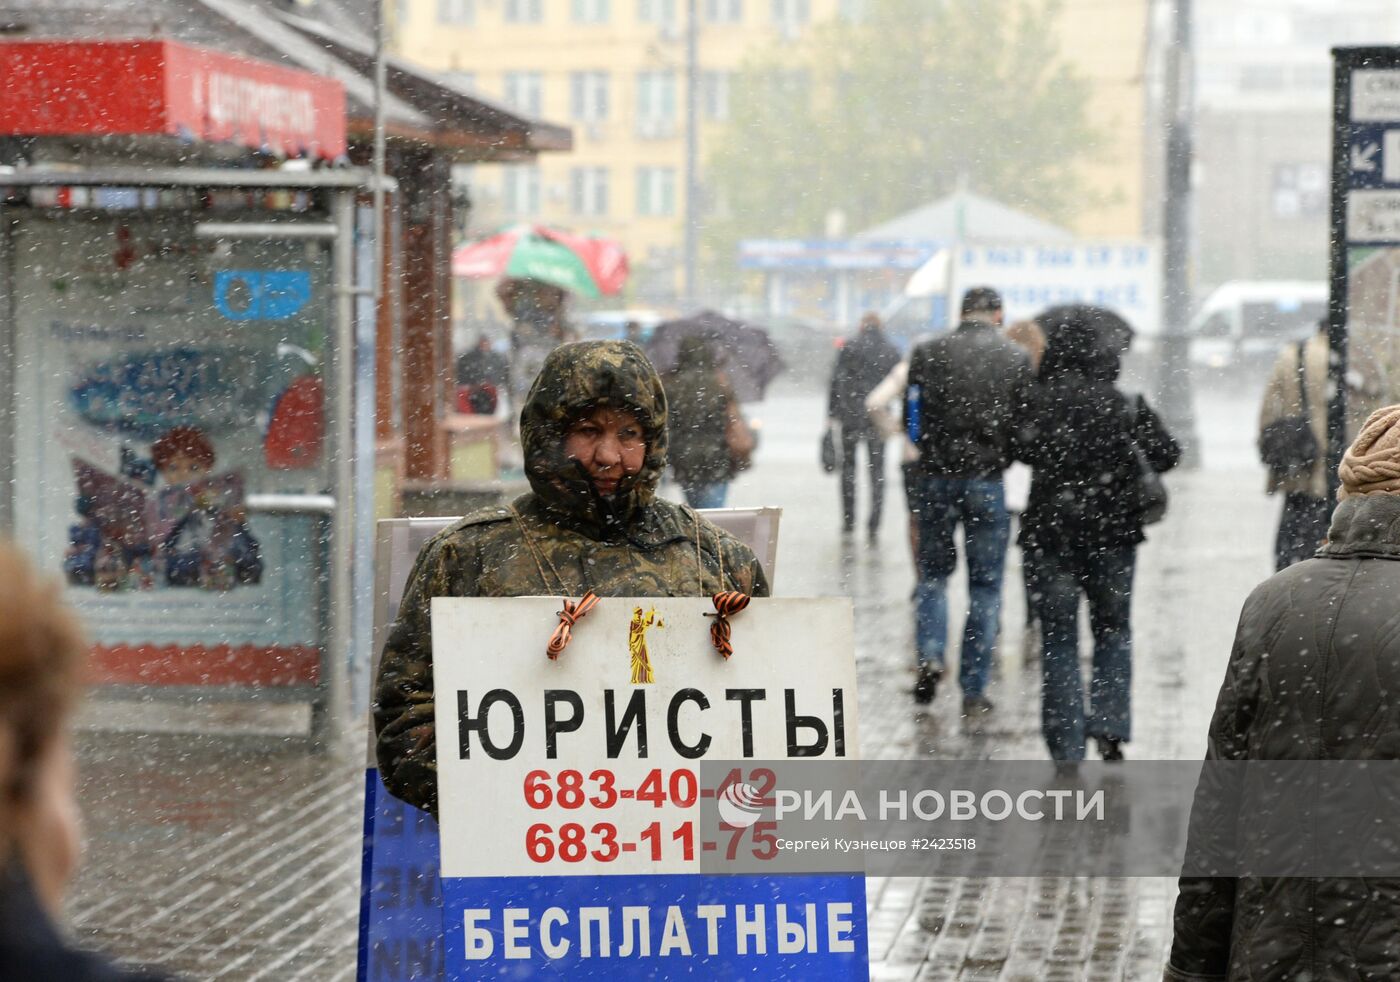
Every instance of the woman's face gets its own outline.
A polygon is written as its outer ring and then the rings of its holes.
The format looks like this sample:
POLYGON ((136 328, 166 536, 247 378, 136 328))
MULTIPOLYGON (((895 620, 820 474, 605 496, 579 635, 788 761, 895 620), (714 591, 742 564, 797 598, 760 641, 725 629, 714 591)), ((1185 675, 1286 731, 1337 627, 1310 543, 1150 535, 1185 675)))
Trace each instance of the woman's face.
POLYGON ((564 442, 566 458, 580 462, 599 494, 606 496, 615 493, 622 478, 636 476, 642 469, 646 454, 646 446, 641 425, 632 414, 621 410, 599 408, 578 420, 567 431, 564 442))

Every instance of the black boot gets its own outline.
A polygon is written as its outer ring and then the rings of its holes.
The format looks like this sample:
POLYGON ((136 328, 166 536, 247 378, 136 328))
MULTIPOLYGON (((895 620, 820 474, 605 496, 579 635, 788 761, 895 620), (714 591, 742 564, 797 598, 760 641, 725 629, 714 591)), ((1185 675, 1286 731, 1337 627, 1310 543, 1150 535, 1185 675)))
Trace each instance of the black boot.
POLYGON ((914 699, 917 704, 926 705, 932 702, 936 694, 937 687, 942 675, 941 669, 926 665, 922 665, 919 669, 918 677, 913 690, 914 699))

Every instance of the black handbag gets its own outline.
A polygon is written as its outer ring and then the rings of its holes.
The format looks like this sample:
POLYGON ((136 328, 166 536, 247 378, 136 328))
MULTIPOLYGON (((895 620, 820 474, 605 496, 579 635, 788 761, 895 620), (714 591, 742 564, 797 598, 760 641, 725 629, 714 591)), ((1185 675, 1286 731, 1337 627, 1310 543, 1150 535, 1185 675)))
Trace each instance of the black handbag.
POLYGON ((1165 517, 1169 504, 1169 494, 1165 483, 1136 438, 1137 422, 1141 415, 1141 395, 1136 402, 1130 403, 1129 418, 1129 437, 1136 467, 1136 487, 1140 517, 1144 525, 1156 524, 1165 517))
POLYGON ((1261 459, 1276 479, 1287 479, 1307 474, 1315 465, 1319 457, 1319 446, 1312 427, 1306 388, 1305 359, 1306 341, 1298 343, 1298 386, 1301 414, 1277 419, 1262 428, 1258 442, 1261 459))
POLYGON ((832 473, 837 469, 839 462, 835 438, 832 430, 829 426, 824 432, 821 443, 820 457, 823 470, 827 473, 832 473))

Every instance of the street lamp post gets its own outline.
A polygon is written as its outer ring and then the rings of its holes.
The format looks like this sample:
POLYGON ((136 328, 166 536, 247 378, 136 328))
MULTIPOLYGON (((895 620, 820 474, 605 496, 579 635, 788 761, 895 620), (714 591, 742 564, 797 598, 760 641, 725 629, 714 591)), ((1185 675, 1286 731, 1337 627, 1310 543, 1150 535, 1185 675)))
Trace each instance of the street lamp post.
POLYGON ((1193 106, 1189 80, 1192 66, 1191 0, 1174 0, 1174 30, 1166 66, 1165 107, 1165 203, 1163 219, 1164 255, 1162 310, 1163 331, 1157 383, 1158 402, 1167 426, 1183 447, 1184 460, 1189 467, 1200 460, 1193 415, 1187 327, 1191 300, 1190 281, 1190 222, 1193 106))
POLYGON ((698 168, 699 87, 698 44, 699 37, 698 0, 687 0, 685 49, 686 99, 684 179, 683 280, 683 300, 688 307, 696 304, 698 284, 697 264, 700 198, 698 168))

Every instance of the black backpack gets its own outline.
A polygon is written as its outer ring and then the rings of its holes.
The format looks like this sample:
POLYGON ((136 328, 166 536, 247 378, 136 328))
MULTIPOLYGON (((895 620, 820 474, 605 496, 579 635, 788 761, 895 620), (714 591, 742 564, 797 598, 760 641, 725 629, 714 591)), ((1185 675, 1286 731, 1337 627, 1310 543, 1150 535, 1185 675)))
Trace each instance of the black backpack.
POLYGON ((1285 479, 1304 475, 1312 469, 1319 458, 1320 449, 1312 427, 1306 388, 1305 350, 1307 341, 1298 343, 1298 363, 1297 376, 1301 410, 1299 414, 1280 418, 1264 426, 1259 435, 1259 451, 1262 460, 1276 479, 1285 479))

